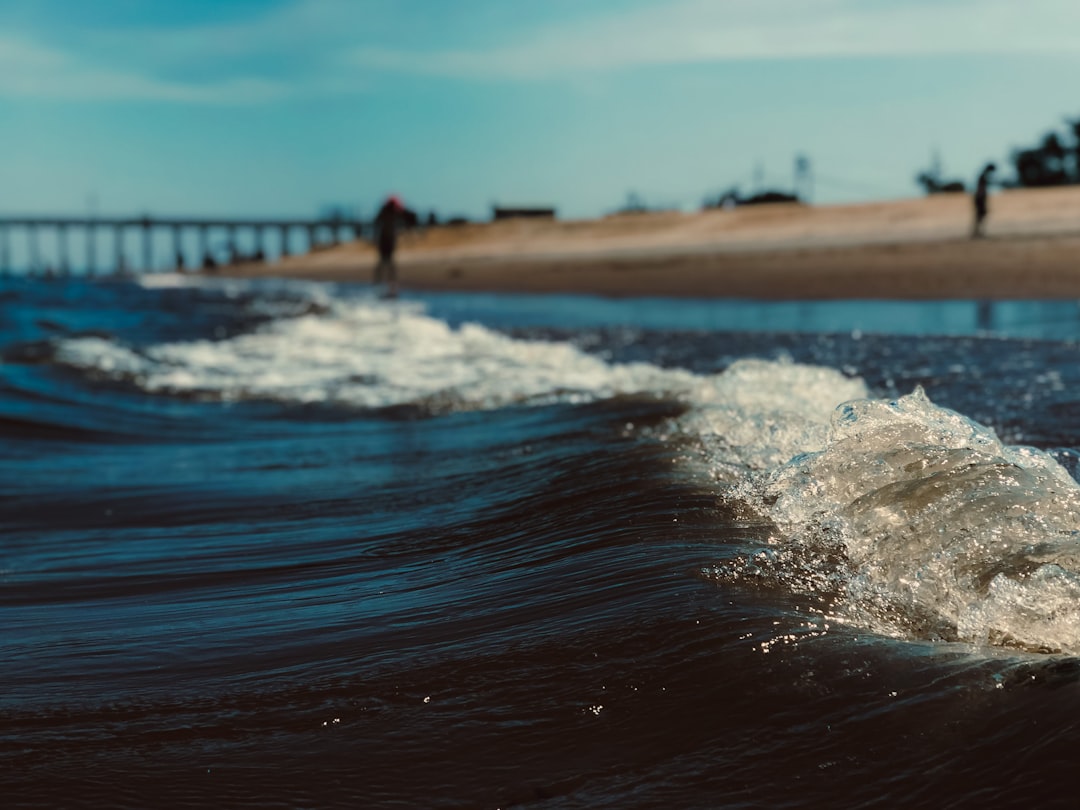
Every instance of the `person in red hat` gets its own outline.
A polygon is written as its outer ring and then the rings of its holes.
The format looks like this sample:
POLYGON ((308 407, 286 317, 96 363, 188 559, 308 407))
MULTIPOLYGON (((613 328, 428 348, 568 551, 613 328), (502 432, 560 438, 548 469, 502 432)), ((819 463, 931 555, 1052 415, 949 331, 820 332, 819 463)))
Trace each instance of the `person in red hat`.
POLYGON ((397 195, 390 195, 379 209, 374 222, 376 242, 379 258, 374 271, 374 284, 386 283, 388 296, 396 296, 398 285, 396 265, 394 261, 398 231, 408 223, 409 213, 397 195))

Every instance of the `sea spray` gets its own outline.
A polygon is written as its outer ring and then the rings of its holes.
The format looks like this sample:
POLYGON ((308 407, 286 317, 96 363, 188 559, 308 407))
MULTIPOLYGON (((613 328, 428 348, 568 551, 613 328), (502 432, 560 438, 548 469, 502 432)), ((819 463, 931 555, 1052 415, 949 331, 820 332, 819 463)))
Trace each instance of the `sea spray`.
POLYGON ((822 449, 827 439, 830 417, 840 403, 869 396, 862 379, 847 376, 834 369, 796 363, 788 359, 772 360, 746 358, 734 361, 723 373, 702 381, 691 409, 678 422, 678 432, 693 444, 699 445, 705 465, 715 478, 733 482, 742 479, 748 471, 774 469, 798 454, 822 449))
MULTIPOLYGON (((957 413, 934 405, 920 388, 893 401, 866 399, 843 404, 835 413, 823 449, 801 454, 776 468, 750 475, 729 491, 728 497, 753 507, 776 526, 772 550, 752 559, 755 569, 768 568, 778 581, 797 583, 818 578, 836 587, 836 616, 851 623, 899 637, 1002 645, 1035 651, 1080 653, 1080 488, 1061 466, 1042 450, 1004 445, 989 429, 957 413)), ((738 573, 720 566, 715 573, 721 577, 738 573)))

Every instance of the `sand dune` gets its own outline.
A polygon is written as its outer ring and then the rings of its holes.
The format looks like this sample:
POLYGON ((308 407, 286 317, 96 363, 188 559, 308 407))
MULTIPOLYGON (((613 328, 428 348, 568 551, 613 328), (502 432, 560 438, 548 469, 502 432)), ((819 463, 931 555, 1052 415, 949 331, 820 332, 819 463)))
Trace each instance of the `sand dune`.
MULTIPOLYGON (((972 201, 964 194, 851 205, 817 206, 781 204, 691 213, 668 212, 615 215, 593 220, 557 221, 515 220, 424 229, 404 235, 399 253, 400 280, 405 288, 473 291, 572 292, 616 296, 671 296, 781 298, 1080 298, 1080 187, 1044 190, 1011 190, 992 196, 986 239, 970 240, 972 201)), ((369 281, 376 254, 367 242, 355 242, 266 265, 240 266, 223 271, 233 275, 274 275, 326 280, 369 281)))

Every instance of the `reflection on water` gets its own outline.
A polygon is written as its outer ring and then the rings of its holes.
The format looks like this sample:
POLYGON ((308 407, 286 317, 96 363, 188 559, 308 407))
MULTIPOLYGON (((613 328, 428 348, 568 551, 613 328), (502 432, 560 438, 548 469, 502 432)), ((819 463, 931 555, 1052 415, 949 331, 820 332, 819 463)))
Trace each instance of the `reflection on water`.
POLYGON ((485 322, 503 326, 549 326, 554 318, 568 328, 626 325, 649 329, 677 329, 731 331, 833 333, 958 336, 980 334, 1060 340, 1080 339, 1080 302, 1073 300, 978 301, 974 300, 921 301, 855 300, 799 301, 766 301, 739 299, 699 300, 675 299, 609 299, 586 296, 421 294, 413 296, 426 302, 436 316, 455 322, 482 312, 485 322))

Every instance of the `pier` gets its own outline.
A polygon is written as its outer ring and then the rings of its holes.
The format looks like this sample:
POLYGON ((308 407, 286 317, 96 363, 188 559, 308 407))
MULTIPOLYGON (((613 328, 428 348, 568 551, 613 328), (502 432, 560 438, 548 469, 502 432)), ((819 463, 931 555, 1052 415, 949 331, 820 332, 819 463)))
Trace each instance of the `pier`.
POLYGON ((312 251, 323 245, 336 245, 344 240, 361 238, 371 226, 360 221, 341 218, 322 219, 181 218, 144 216, 135 217, 59 216, 0 216, 0 275, 15 273, 13 258, 16 245, 23 245, 26 261, 20 272, 71 274, 72 266, 71 236, 81 237, 83 245, 83 270, 85 274, 144 272, 165 269, 180 271, 191 269, 212 270, 222 264, 265 260, 269 255, 270 235, 276 236, 277 255, 286 256, 295 252, 312 251), (131 262, 125 245, 130 233, 139 234, 141 249, 138 262, 131 262), (163 237, 172 246, 167 260, 154 262, 163 237), (112 248, 112 262, 104 263, 98 253, 102 243, 110 241, 112 248), (43 259, 42 237, 52 237, 53 261, 43 259), (254 249, 249 253, 240 252, 238 239, 243 235, 248 237, 254 249), (224 237, 224 250, 215 251, 210 240, 224 237), (196 248, 190 247, 194 237, 196 248))

